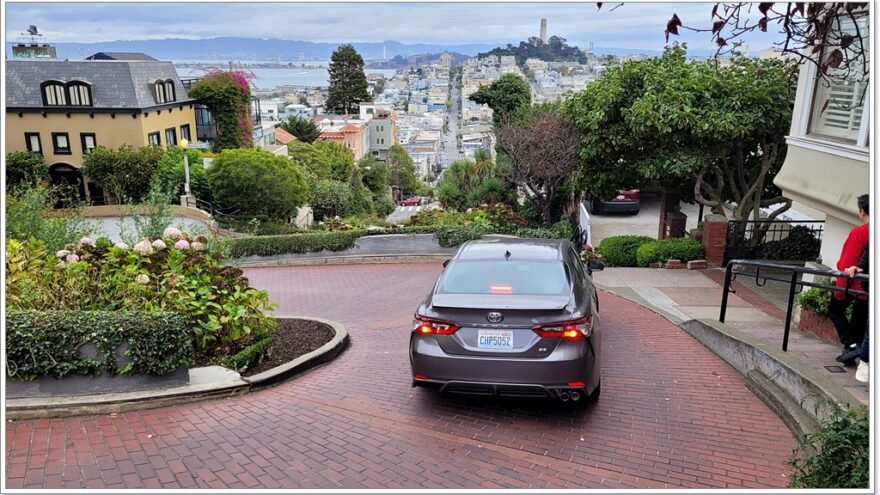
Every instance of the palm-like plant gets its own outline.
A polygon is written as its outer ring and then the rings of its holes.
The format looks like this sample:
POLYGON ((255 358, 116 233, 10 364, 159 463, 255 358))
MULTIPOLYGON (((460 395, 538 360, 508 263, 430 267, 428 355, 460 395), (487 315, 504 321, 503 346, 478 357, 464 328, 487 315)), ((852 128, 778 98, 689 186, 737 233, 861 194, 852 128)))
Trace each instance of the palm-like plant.
POLYGON ((479 177, 484 178, 492 174, 495 168, 495 163, 490 154, 482 148, 480 148, 475 151, 474 158, 475 162, 473 168, 475 174, 479 177))

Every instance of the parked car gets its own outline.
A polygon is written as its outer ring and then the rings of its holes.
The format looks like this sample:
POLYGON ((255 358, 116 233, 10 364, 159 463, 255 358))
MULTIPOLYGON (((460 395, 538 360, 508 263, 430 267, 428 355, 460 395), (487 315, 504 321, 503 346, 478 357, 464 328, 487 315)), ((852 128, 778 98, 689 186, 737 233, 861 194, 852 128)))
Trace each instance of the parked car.
POLYGON ((400 202, 400 206, 421 206, 423 201, 421 197, 412 197, 403 200, 400 202))
POLYGON ((640 211, 640 189, 630 189, 628 190, 619 190, 617 195, 613 198, 606 200, 602 200, 593 193, 588 193, 588 202, 591 214, 596 214, 618 212, 636 214, 640 211))
POLYGON ((516 397, 546 397, 575 402, 595 401, 600 393, 600 322, 598 296, 591 277, 592 271, 604 269, 599 261, 591 261, 585 266, 568 240, 524 239, 513 238, 469 241, 447 262, 433 290, 416 312, 410 342, 410 360, 414 386, 433 388, 441 392, 516 397))

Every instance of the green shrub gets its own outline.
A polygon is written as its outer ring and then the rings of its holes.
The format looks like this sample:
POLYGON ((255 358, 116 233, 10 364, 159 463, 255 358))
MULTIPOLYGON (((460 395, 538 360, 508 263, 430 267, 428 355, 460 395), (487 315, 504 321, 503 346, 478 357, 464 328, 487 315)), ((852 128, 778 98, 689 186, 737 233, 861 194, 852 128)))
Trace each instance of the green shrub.
POLYGON ((437 231, 435 235, 441 247, 453 247, 461 244, 467 241, 480 239, 484 234, 491 233, 489 228, 478 226, 466 226, 464 227, 445 227, 437 231))
POLYGON ((270 334, 248 346, 238 353, 222 360, 221 365, 228 368, 241 372, 262 359, 271 345, 273 340, 270 334))
POLYGON ((870 425, 869 410, 864 407, 850 409, 836 408, 831 417, 818 432, 807 435, 793 453, 789 463, 795 471, 789 480, 789 488, 814 488, 827 489, 850 488, 868 488, 870 476, 870 457, 869 453, 870 425))
POLYGON ((47 181, 49 177, 48 167, 42 155, 36 153, 18 151, 7 153, 5 163, 6 186, 7 190, 11 190, 21 187, 33 187, 41 184, 47 181))
POLYGON ((803 308, 817 314, 824 315, 828 313, 828 307, 831 296, 829 291, 819 288, 814 287, 803 291, 797 296, 799 305, 803 308))
POLYGON ((820 254, 821 242, 806 226, 794 226, 789 232, 787 238, 777 241, 770 241, 762 244, 759 251, 762 258, 772 260, 801 261, 808 261, 817 259, 820 254))
POLYGON ((54 210, 55 199, 52 190, 42 186, 30 188, 20 188, 13 193, 6 192, 6 238, 24 241, 32 237, 40 240, 53 252, 63 248, 67 244, 75 242, 81 238, 90 234, 93 230, 85 220, 80 210, 75 209, 60 213, 54 210))
POLYGON ((517 237, 526 238, 557 239, 561 238, 556 230, 537 228, 520 228, 513 232, 517 237))
POLYGON ((7 312, 6 329, 7 375, 30 380, 44 376, 59 378, 66 375, 129 374, 164 375, 189 364, 193 353, 191 334, 182 315, 171 312, 66 311, 13 311, 7 312), (116 349, 123 344, 129 345, 125 353, 131 361, 120 369, 116 360, 116 349), (88 356, 81 352, 82 345, 91 343, 97 347, 96 356, 88 356))
POLYGON ((604 238, 596 248, 596 251, 604 257, 606 265, 610 266, 625 267, 632 267, 637 266, 637 261, 636 252, 642 245, 657 240, 650 237, 629 235, 623 235, 604 238))
POLYGON ((346 216, 350 214, 355 213, 354 200, 351 186, 347 183, 336 181, 323 180, 309 183, 308 198, 308 205, 312 208, 315 221, 321 221, 339 216, 346 216))
POLYGON ((148 193, 151 184, 158 176, 158 163, 166 152, 159 146, 150 146, 135 148, 126 144, 115 150, 101 146, 94 148, 83 160, 82 173, 97 183, 105 192, 113 195, 121 203, 138 202, 148 193))
POLYGON ((289 235, 235 238, 227 240, 231 257, 236 258, 254 255, 267 256, 292 253, 297 254, 312 252, 318 252, 323 250, 340 251, 353 247, 356 239, 362 235, 362 231, 339 231, 335 232, 313 232, 289 235))
POLYGON ((386 217, 395 211, 396 206, 393 200, 383 195, 374 195, 373 200, 374 209, 376 214, 383 217, 386 217))
POLYGON ((558 238, 563 239, 572 239, 574 232, 572 228, 570 220, 565 216, 552 226, 551 229, 556 234, 558 238))
POLYGON ((637 265, 641 267, 647 267, 650 263, 657 262, 665 262, 671 259, 675 259, 685 262, 704 258, 704 253, 703 246, 698 242, 689 238, 677 238, 671 239, 657 240, 643 244, 636 250, 637 265))

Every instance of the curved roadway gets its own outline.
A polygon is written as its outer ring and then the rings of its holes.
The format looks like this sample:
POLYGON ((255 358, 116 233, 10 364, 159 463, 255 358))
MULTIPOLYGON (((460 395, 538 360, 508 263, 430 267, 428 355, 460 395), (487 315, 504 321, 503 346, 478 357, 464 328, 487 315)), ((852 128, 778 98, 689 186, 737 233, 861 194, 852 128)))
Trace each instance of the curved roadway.
POLYGON ((382 488, 547 488, 786 487, 787 461, 795 442, 787 427, 748 389, 742 377, 687 334, 654 313, 609 294, 600 294, 603 317, 603 393, 598 403, 576 412, 553 402, 446 397, 410 386, 407 350, 412 313, 441 270, 440 264, 405 264, 261 268, 245 270, 253 285, 267 289, 282 313, 315 315, 340 321, 351 331, 353 345, 335 361, 275 387, 243 396, 123 414, 6 423, 7 487, 77 488, 81 487, 382 488))

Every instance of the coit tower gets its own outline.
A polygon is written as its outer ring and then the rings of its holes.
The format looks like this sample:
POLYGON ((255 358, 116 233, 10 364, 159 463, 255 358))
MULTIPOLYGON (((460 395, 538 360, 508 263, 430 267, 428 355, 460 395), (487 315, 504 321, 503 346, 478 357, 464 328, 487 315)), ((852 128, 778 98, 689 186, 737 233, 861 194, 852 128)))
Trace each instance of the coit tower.
POLYGON ((542 18, 540 22, 540 38, 543 43, 547 43, 547 22, 546 18, 542 18))

